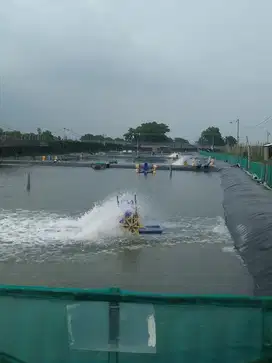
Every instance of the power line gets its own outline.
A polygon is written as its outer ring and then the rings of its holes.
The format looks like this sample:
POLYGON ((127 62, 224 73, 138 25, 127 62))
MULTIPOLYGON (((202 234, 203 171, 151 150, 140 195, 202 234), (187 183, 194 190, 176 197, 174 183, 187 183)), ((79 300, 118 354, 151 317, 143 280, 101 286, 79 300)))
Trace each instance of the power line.
POLYGON ((262 121, 258 124, 255 126, 257 127, 263 124, 269 122, 267 121, 271 120, 271 116, 267 116, 269 117, 265 117, 263 121, 262 121))

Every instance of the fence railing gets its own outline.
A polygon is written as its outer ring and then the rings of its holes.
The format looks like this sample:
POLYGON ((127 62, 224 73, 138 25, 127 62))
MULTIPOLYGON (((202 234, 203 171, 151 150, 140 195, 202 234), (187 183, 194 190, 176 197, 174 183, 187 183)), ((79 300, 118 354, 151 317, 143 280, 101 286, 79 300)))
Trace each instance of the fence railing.
POLYGON ((269 187, 272 187, 272 165, 269 163, 265 163, 253 161, 248 160, 248 158, 237 155, 230 154, 224 153, 216 153, 212 152, 200 151, 200 154, 206 156, 212 156, 216 159, 218 160, 225 161, 233 165, 238 164, 244 169, 253 174, 261 181, 266 183, 269 187))
POLYGON ((199 296, 167 295, 129 292, 117 289, 92 290, 84 289, 55 289, 36 287, 0 286, 0 324, 1 328, 0 347, 0 357, 5 357, 5 362, 46 363, 112 362, 131 363, 183 362, 190 363, 198 362, 205 363, 215 362, 223 363, 259 362, 272 355, 272 298, 253 298, 241 296, 199 296))

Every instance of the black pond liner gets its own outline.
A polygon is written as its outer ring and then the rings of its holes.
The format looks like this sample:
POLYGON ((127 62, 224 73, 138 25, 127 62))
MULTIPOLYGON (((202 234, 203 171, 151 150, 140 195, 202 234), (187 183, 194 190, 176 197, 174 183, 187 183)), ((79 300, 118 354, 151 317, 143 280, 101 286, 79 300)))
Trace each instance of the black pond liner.
POLYGON ((223 204, 226 224, 233 239, 237 253, 241 256, 254 280, 255 289, 253 295, 260 296, 272 296, 272 192, 257 184, 239 168, 226 168, 221 170, 221 183, 224 193, 223 204))

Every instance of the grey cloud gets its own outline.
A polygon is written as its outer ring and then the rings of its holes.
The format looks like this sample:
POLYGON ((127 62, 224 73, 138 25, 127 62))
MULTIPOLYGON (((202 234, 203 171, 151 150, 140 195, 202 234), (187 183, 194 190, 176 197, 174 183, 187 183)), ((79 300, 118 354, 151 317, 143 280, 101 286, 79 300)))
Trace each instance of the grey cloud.
POLYGON ((265 116, 271 114, 271 62, 272 52, 269 46, 271 29, 270 18, 272 3, 268 0, 258 3, 252 0, 209 0, 205 1, 161 0, 138 1, 118 0, 83 0, 79 1, 63 0, 11 0, 2 2, 0 10, 0 42, 1 46, 0 73, 3 85, 1 118, 6 124, 26 130, 32 130, 39 126, 52 129, 71 128, 80 133, 88 132, 101 133, 117 136, 125 132, 127 128, 145 120, 159 120, 170 124, 173 134, 195 139, 203 128, 217 123, 225 134, 235 133, 235 128, 229 124, 230 120, 240 116, 242 137, 247 134, 252 139, 263 138, 264 130, 247 127, 256 124, 265 116))

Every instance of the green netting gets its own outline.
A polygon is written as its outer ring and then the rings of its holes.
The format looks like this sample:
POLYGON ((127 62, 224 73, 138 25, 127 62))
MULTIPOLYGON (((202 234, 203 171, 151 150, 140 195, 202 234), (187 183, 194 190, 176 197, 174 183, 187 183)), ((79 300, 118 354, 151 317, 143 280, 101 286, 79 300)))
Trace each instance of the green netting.
POLYGON ((261 298, 206 296, 202 297, 138 294, 116 289, 98 291, 71 289, 57 289, 14 287, 0 287, 0 321, 1 325, 0 348, 0 362, 51 363, 109 362, 130 363, 177 362, 192 363, 196 362, 231 363, 253 362, 271 356, 272 332, 272 298, 261 298))
POLYGON ((272 187, 272 167, 271 165, 267 165, 265 170, 265 164, 260 162, 256 162, 250 161, 249 166, 248 164, 248 159, 235 155, 228 154, 224 153, 214 153, 210 152, 200 151, 200 154, 204 156, 211 156, 215 158, 217 160, 226 161, 231 164, 233 165, 238 163, 242 166, 241 167, 247 170, 252 174, 254 174, 262 181, 266 181, 267 184, 271 187, 272 187))
POLYGON ((250 162, 250 166, 249 170, 252 174, 256 174, 257 175, 259 179, 263 180, 264 178, 264 164, 257 162, 250 162))
POLYGON ((266 181, 269 186, 272 187, 272 167, 270 166, 271 167, 267 167, 266 181))
POLYGON ((248 169, 248 162, 247 158, 241 158, 240 160, 240 164, 242 168, 247 169, 248 169))

